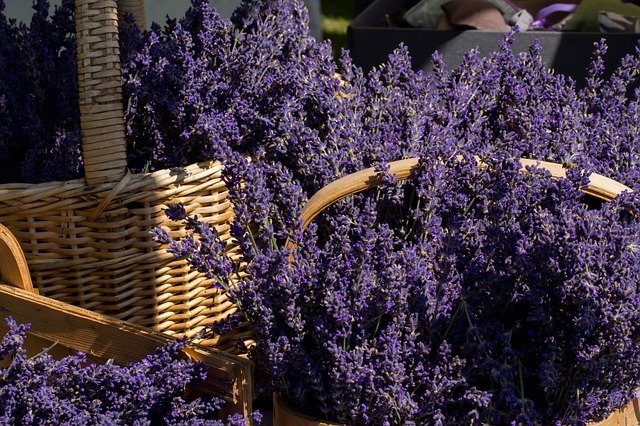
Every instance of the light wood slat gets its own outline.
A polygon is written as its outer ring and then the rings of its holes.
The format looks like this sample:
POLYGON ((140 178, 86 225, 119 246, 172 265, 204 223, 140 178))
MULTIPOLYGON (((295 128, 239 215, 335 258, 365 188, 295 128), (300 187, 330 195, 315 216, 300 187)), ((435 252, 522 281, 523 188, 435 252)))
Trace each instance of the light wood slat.
MULTIPOLYGON (((12 316, 18 323, 31 323, 30 333, 38 337, 77 351, 83 351, 101 360, 114 359, 117 363, 125 365, 138 360, 174 339, 164 334, 153 332, 143 327, 121 321, 4 284, 0 284, 0 317, 12 316)), ((250 361, 230 354, 196 345, 190 345, 183 351, 186 355, 195 360, 203 362, 209 367, 207 380, 195 389, 203 395, 217 395, 232 403, 234 409, 247 415, 251 409, 252 394, 251 371, 253 367, 250 361)))
POLYGON ((24 255, 17 240, 6 227, 0 224, 0 280, 10 283, 15 286, 23 289, 32 293, 35 293, 32 283, 27 263, 24 255))

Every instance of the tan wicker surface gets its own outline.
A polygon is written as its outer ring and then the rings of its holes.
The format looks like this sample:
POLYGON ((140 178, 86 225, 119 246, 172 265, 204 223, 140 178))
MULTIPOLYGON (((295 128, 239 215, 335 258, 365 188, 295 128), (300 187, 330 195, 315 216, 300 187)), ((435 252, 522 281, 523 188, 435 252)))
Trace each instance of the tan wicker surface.
POLYGON ((117 4, 115 0, 76 0, 75 22, 76 29, 78 76, 82 139, 86 180, 88 184, 94 184, 120 180, 126 170, 126 151, 123 108, 118 38, 118 25, 117 4))
MULTIPOLYGON (((228 235, 232 211, 222 179, 220 163, 205 163, 174 170, 162 170, 148 174, 131 174, 127 171, 118 41, 118 5, 145 13, 141 1, 75 0, 83 155, 85 164, 85 179, 37 184, 0 184, 0 221, 16 235, 26 255, 34 286, 42 295, 174 335, 194 336, 205 326, 235 311, 236 307, 214 289, 201 274, 190 272, 184 262, 177 261, 151 240, 150 230, 157 225, 166 226, 175 237, 187 235, 182 227, 168 220, 163 211, 167 204, 183 202, 187 211, 216 226, 223 235, 228 235)), ((238 335, 200 342, 226 350, 234 350, 237 338, 246 340, 252 335, 245 324, 238 335)))
MULTIPOLYGON (((168 220, 162 209, 168 204, 183 202, 189 214, 195 214, 215 226, 226 240, 229 236, 229 228, 232 212, 221 176, 222 166, 218 163, 203 163, 179 169, 163 170, 148 174, 127 174, 121 182, 87 186, 83 180, 37 184, 18 184, 0 185, 0 222, 7 226, 20 241, 30 267, 33 283, 42 295, 172 334, 193 336, 206 325, 225 316, 236 309, 225 297, 211 287, 211 283, 199 274, 189 271, 184 262, 175 260, 166 250, 153 242, 149 231, 156 226, 164 226, 174 236, 183 236, 187 234, 180 224, 168 220)), ((225 336, 220 340, 211 340, 202 343, 231 350, 237 337, 250 337, 247 328, 242 336, 225 336)))

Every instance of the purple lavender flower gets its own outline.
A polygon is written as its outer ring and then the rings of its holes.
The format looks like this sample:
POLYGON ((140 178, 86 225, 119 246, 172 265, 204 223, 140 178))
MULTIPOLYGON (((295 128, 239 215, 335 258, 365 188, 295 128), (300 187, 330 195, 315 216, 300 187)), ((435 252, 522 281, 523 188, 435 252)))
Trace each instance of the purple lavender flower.
POLYGON ((73 13, 74 5, 72 1, 66 0, 49 16, 49 1, 37 0, 33 3, 34 13, 29 25, 19 24, 14 20, 7 20, 4 14, 4 3, 0 4, 0 85, 0 156, 3 166, 0 172, 0 182, 36 182, 71 179, 80 177, 82 170, 80 151, 79 108, 77 101, 78 96, 73 13))
MULTIPOLYGON (((178 356, 187 341, 183 340, 168 344, 141 360, 125 367, 114 364, 111 360, 99 365, 87 363, 85 355, 81 353, 56 360, 45 351, 32 358, 27 357, 23 345, 29 326, 16 324, 12 317, 7 317, 8 331, 0 343, 0 354, 3 358, 12 357, 8 367, 0 369, 0 421, 5 424, 191 424, 216 426, 245 424, 246 419, 234 414, 225 421, 218 420, 218 412, 225 402, 215 398, 186 400, 185 389, 206 378, 206 365, 184 360, 178 356)), ((254 421, 259 424, 261 416, 255 412, 254 421)))
MULTIPOLYGON (((308 33, 306 12, 298 1, 246 0, 231 21, 225 21, 203 0, 194 0, 186 16, 142 35, 130 27, 121 31, 129 158, 132 169, 142 171, 214 159, 225 162, 224 177, 235 212, 231 242, 221 241, 216 231, 178 206, 167 209, 172 218, 183 221, 193 234, 172 243, 167 233, 157 230, 154 237, 229 294, 251 322, 260 340, 251 353, 271 374, 273 385, 299 407, 317 407, 317 417, 360 424, 383 423, 583 423, 601 418, 630 399, 640 384, 635 376, 640 358, 637 339, 638 222, 632 213, 638 209, 635 192, 605 204, 585 200, 580 190, 594 170, 638 189, 638 91, 631 93, 639 78, 640 54, 629 55, 611 77, 604 77, 601 64, 606 47, 597 43, 586 87, 578 89, 575 82, 544 67, 538 41, 522 54, 511 52, 512 34, 507 36, 496 53, 482 58, 476 50, 466 54, 461 65, 448 71, 436 55, 433 75, 412 71, 406 48, 401 47, 384 64, 365 76, 344 54, 337 65, 327 44, 317 43, 308 33), (309 197, 328 182, 367 167, 377 168, 383 184, 329 207, 305 233, 299 229, 298 216, 309 197), (423 157, 411 181, 401 184, 387 173, 387 162, 412 156, 423 157), (551 180, 546 172, 534 167, 520 172, 520 156, 559 162, 569 167, 566 179, 551 180), (229 257, 229 247, 238 247, 245 264, 229 257), (283 247, 288 240, 298 244, 294 254, 283 247), (488 166, 480 169, 476 156, 488 166)), ((0 108, 8 108, 22 98, 6 84, 0 87, 0 108)), ((0 27, 1 37, 13 41, 20 31, 5 20, 0 27)), ((17 54, 11 42, 0 53, 9 59, 17 54)), ((12 121, 0 117, 0 130, 16 128, 12 121)), ((33 125, 19 134, 30 137, 41 129, 33 125)), ((8 163, 19 155, 4 149, 8 163)), ((55 130, 60 137, 74 132, 55 130)))
MULTIPOLYGON (((540 58, 540 44, 534 43, 528 53, 516 55, 510 51, 511 34, 498 52, 486 58, 469 51, 461 66, 449 71, 437 62, 433 75, 412 72, 406 49, 399 49, 387 63, 366 76, 343 57, 341 81, 319 71, 294 98, 283 98, 273 104, 280 117, 275 127, 255 121, 263 142, 250 147, 251 163, 230 155, 226 178, 237 218, 232 231, 247 264, 242 277, 231 266, 214 266, 218 282, 235 283, 228 288, 260 338, 251 354, 270 371, 274 388, 317 417, 354 424, 403 423, 560 423, 581 424, 600 419, 630 399, 638 385, 634 372, 640 356, 634 334, 638 308, 636 243, 640 235, 637 219, 624 212, 636 210, 637 197, 629 193, 606 205, 585 201, 581 190, 594 170, 635 186, 633 142, 637 140, 637 101, 625 95, 639 57, 629 57, 607 84, 599 81, 597 52, 588 88, 578 90, 571 81, 547 71, 540 58), (302 234, 296 222, 306 198, 332 180, 365 167, 375 167, 381 174, 382 186, 332 205, 302 234), (402 184, 386 173, 386 162, 410 156, 423 157, 411 181, 402 184), (548 173, 532 166, 522 174, 518 157, 557 161, 570 166, 566 179, 551 180, 548 173), (612 142, 626 164, 621 169, 603 147, 612 142), (286 241, 296 241, 294 256, 283 247, 286 241), (613 96, 598 97, 606 85, 613 96), (488 167, 478 168, 477 155, 488 167)), ((181 255, 199 269, 210 258, 188 238, 180 242, 181 255)), ((223 265, 224 252, 218 251, 208 264, 223 265)), ((239 16, 256 18, 260 13, 244 11, 239 16)), ((191 222, 197 236, 204 232, 191 222)))
POLYGON ((165 211, 166 215, 172 220, 177 221, 185 219, 187 215, 184 204, 180 203, 179 204, 169 205, 165 211))

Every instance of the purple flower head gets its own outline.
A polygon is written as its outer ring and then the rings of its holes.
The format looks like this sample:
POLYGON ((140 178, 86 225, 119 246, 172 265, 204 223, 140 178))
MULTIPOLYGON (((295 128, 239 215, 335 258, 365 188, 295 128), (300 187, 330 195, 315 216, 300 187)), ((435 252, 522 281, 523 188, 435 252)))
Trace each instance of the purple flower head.
MULTIPOLYGON (((46 350, 29 359, 23 346, 28 325, 17 325, 12 318, 7 317, 8 331, 0 343, 0 357, 12 357, 7 367, 0 369, 0 421, 7 424, 192 424, 213 425, 240 424, 241 416, 234 415, 224 422, 218 419, 219 412, 225 402, 216 398, 196 398, 187 402, 185 389, 189 388, 206 377, 206 365, 182 359, 179 354, 187 341, 179 340, 168 344, 141 360, 125 366, 116 365, 111 359, 103 364, 88 364, 85 355, 80 353, 55 360, 46 350)), ((259 421, 260 413, 254 413, 254 420, 259 421)))
POLYGON ((217 321, 210 325, 210 331, 215 335, 220 336, 225 334, 237 328, 241 323, 241 319, 239 315, 235 314, 231 314, 223 319, 217 321))
POLYGON ((158 227, 156 227, 150 231, 151 234, 153 239, 156 243, 163 244, 170 244, 173 240, 169 234, 165 229, 158 227))
POLYGON ((187 215, 184 204, 180 203, 176 204, 168 205, 165 211, 166 214, 171 220, 178 221, 185 219, 187 215))

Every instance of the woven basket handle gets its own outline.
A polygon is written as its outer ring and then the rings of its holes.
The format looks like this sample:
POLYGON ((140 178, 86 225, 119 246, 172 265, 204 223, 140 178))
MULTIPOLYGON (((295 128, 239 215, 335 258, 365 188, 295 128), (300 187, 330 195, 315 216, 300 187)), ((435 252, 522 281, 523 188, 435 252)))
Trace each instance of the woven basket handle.
MULTIPOLYGON (((379 185, 381 181, 379 174, 373 167, 348 175, 329 184, 313 195, 304 208, 301 214, 301 221, 302 229, 305 229, 312 220, 325 209, 340 200, 348 196, 379 185)), ((590 175, 589 185, 583 189, 585 193, 608 202, 624 191, 632 191, 629 187, 611 179, 595 173, 590 175)), ((389 163, 389 172, 400 180, 408 179, 418 164, 420 158, 410 158, 389 163)), ((546 169, 554 178, 566 177, 566 170, 561 164, 527 159, 520 159, 523 169, 531 165, 546 169)), ((482 161, 478 160, 479 164, 483 165, 482 161)))
POLYGON ((18 241, 12 233, 4 226, 0 224, 0 281, 33 293, 38 293, 33 287, 26 259, 18 241))
POLYGON ((132 14, 135 20, 137 27, 142 30, 146 29, 146 20, 144 2, 143 0, 117 0, 118 9, 118 13, 119 19, 122 19, 123 15, 127 13, 132 14))
POLYGON ((85 176, 87 184, 92 185, 108 182, 118 182, 125 174, 127 166, 120 59, 118 28, 118 7, 121 2, 122 12, 130 11, 140 20, 144 15, 143 1, 121 0, 75 0, 75 14, 80 115, 85 176))

